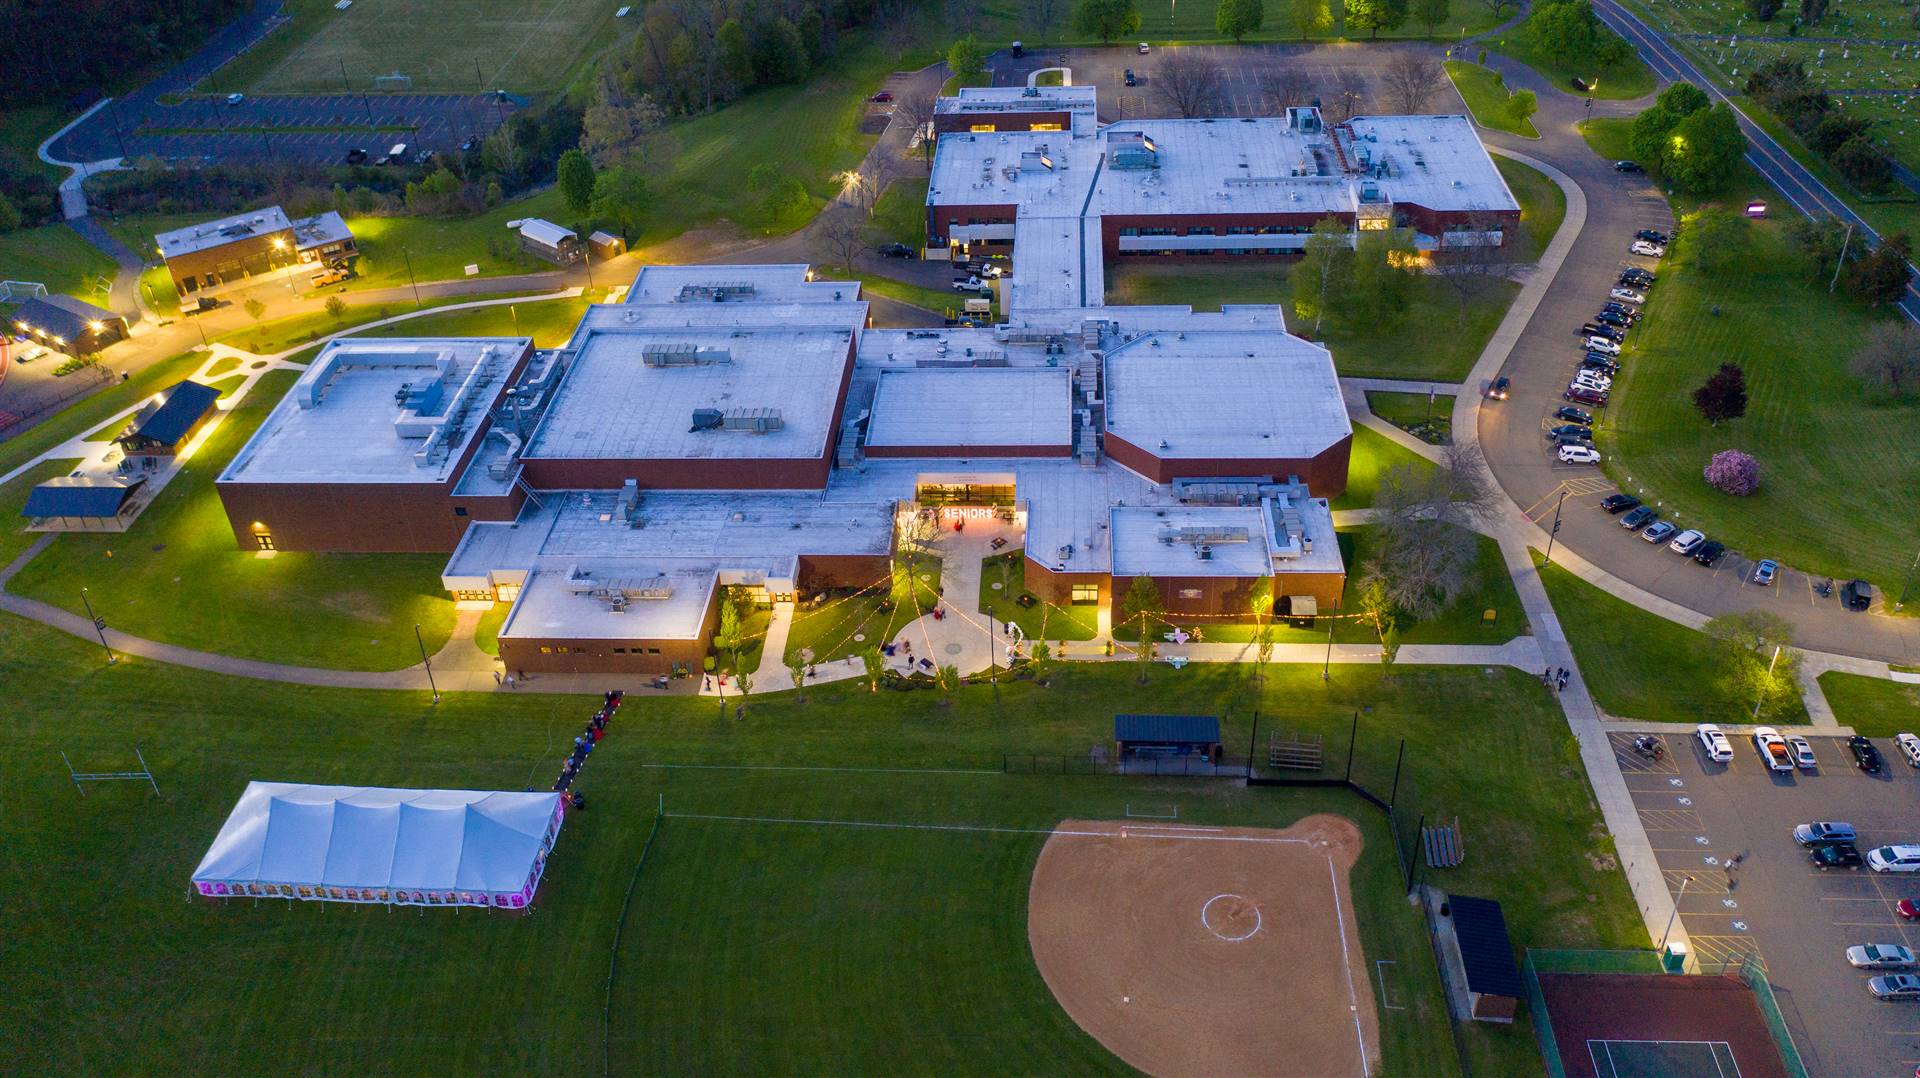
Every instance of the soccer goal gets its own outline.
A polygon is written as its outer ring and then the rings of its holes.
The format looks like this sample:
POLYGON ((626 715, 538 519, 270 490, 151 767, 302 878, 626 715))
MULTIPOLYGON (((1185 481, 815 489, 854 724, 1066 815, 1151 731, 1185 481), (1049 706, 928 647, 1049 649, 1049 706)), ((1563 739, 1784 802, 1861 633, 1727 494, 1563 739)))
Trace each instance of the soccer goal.
POLYGON ((85 784, 91 782, 132 781, 147 781, 156 796, 160 795, 155 779, 139 748, 135 745, 135 754, 140 766, 138 770, 81 772, 76 770, 64 750, 60 751, 71 778, 82 797, 86 796, 85 784))
POLYGON ((397 72, 389 75, 375 76, 373 80, 373 90, 381 92, 407 92, 412 89, 413 77, 397 72))

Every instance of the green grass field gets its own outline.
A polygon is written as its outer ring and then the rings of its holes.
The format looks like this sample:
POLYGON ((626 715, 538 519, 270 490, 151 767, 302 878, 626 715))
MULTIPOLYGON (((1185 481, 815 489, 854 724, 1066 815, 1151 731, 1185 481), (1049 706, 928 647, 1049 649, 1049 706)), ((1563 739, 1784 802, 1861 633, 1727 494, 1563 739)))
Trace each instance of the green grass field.
POLYGON ((1865 736, 1888 737, 1901 732, 1920 732, 1920 686, 1829 670, 1818 678, 1821 688, 1838 721, 1865 736))
MULTIPOLYGON (((1845 367, 1869 326, 1894 315, 1869 310, 1812 282, 1784 240, 1779 220, 1755 222, 1752 254, 1717 276, 1700 269, 1685 231, 1663 265, 1643 322, 1631 339, 1606 424, 1598 433, 1609 475, 1631 492, 1663 500, 1669 517, 1699 528, 1751 557, 1770 557, 1806 571, 1837 577, 1866 577, 1884 588, 1899 588, 1919 535, 1912 510, 1912 491, 1920 488, 1920 449, 1909 435, 1920 420, 1920 403, 1868 391, 1845 367), (1689 400, 1691 392, 1724 361, 1742 365, 1750 401, 1745 417, 1714 428, 1700 418, 1689 400), (1701 473, 1711 454, 1726 448, 1746 449, 1762 461, 1762 489, 1738 499, 1708 488, 1701 473)), ((1607 148, 1619 129, 1595 122, 1597 149, 1607 148)), ((1723 200, 1737 206, 1754 187, 1746 185, 1723 200)))
POLYGON ((918 251, 926 241, 926 201, 929 184, 926 179, 900 179, 890 184, 874 208, 873 229, 880 242, 899 242, 918 251))
POLYGON ((1531 121, 1524 119, 1517 122, 1509 115, 1507 104, 1510 94, 1495 71, 1470 62, 1447 60, 1443 66, 1476 122, 1483 127, 1527 138, 1539 138, 1538 133, 1531 121))
POLYGON ((1025 592, 1024 553, 1017 549, 983 559, 978 600, 980 611, 1000 621, 1018 624, 1030 640, 1091 640, 1097 634, 1098 606, 1084 604, 1059 605, 1040 601, 1031 606, 1023 606, 1016 600, 1025 592))
MULTIPOLYGON (((1545 566, 1541 577, 1580 664, 1582 675, 1600 708, 1615 717, 1647 721, 1751 723, 1753 699, 1731 694, 1725 686, 1720 645, 1701 633, 1641 610, 1572 575, 1559 565, 1545 566)), ((1769 717, 1783 725, 1808 722, 1804 707, 1796 699, 1790 712, 1769 717)))
POLYGON ((1334 510, 1367 508, 1372 506, 1381 479, 1394 468, 1409 467, 1427 471, 1434 467, 1429 461, 1370 428, 1355 424, 1349 462, 1348 485, 1345 491, 1330 502, 1334 510))
MULTIPOLYGON (((1065 817, 1122 818, 1127 804, 1179 804, 1182 822, 1280 827, 1312 811, 1338 811, 1358 821, 1369 845, 1351 880, 1367 961, 1384 960, 1397 1009, 1380 1011, 1385 1073, 1457 1074, 1426 930, 1406 901, 1382 816, 1337 790, 1257 791, 1229 782, 1000 774, 1002 752, 1084 753, 1122 708, 1220 713, 1229 737, 1245 740, 1251 711, 1341 740, 1362 708, 1360 776, 1385 786, 1400 736, 1407 738, 1404 805, 1461 819, 1475 856, 1445 877, 1449 888, 1501 896, 1517 946, 1647 946, 1622 874, 1592 862, 1612 855, 1564 724, 1545 692, 1524 673, 1340 668, 1329 685, 1311 668, 1271 668, 1263 687, 1231 668, 1156 669, 1142 688, 1129 665, 1068 668, 1046 689, 1027 682, 938 693, 870 694, 846 684, 755 699, 745 721, 717 719, 709 700, 631 699, 584 774, 589 810, 568 819, 532 916, 187 900, 186 880, 247 779, 506 789, 545 785, 589 706, 581 697, 449 694, 437 708, 421 693, 368 693, 272 685, 135 661, 107 669, 86 642, 0 618, 0 679, 9 684, 10 750, 0 762, 0 882, 10 894, 10 989, 0 1001, 0 1033, 20 1067, 34 1071, 241 1069, 463 1071, 500 1066, 564 1072, 1111 1073, 1125 1069, 1071 1024, 1035 972, 1027 944, 1024 901, 1041 834, 881 831, 667 818, 635 879, 659 797, 673 813, 1045 828, 1065 817), (55 750, 90 769, 129 765, 136 744, 154 769, 162 797, 127 783, 76 795, 55 750), (678 770, 678 764, 978 769, 984 774, 678 770), (1475 762, 1490 741, 1533 763, 1490 785, 1475 762), (613 934, 631 883, 633 896, 616 955, 613 934), (603 1046, 600 1020, 610 1001, 611 1042, 603 1046)), ((1522 1026, 1461 1031, 1478 1074, 1538 1073, 1537 1049, 1522 1026)))
MULTIPOLYGON (((1422 277, 1414 280, 1411 301, 1400 323, 1379 331, 1363 331, 1330 325, 1323 327, 1324 342, 1333 353, 1340 375, 1457 382, 1466 376, 1517 293, 1520 285, 1505 279, 1489 279, 1463 311, 1456 292, 1438 278, 1422 277), (1446 333, 1424 336, 1421 348, 1407 347, 1408 326, 1449 327, 1446 333)), ((1282 304, 1292 332, 1310 334, 1312 322, 1296 317, 1286 285, 1287 264, 1261 263, 1238 267, 1199 265, 1124 265, 1107 271, 1106 300, 1113 304, 1190 304, 1197 310, 1217 310, 1221 304, 1282 304)))
POLYGON ((1521 207, 1521 233, 1514 253, 1527 262, 1537 261, 1564 220, 1566 209, 1566 196, 1557 184, 1538 170, 1496 153, 1492 159, 1521 207))
POLYGON ((91 303, 104 304, 106 295, 96 284, 103 280, 109 283, 117 271, 116 264, 63 224, 51 224, 0 234, 0 279, 44 284, 50 293, 69 295, 91 303))
POLYGON ((269 559, 239 550, 213 480, 297 377, 295 371, 266 374, 125 534, 66 534, 32 561, 9 584, 10 591, 80 612, 82 586, 89 589, 95 609, 116 629, 170 643, 260 660, 350 669, 400 669, 419 660, 411 627, 419 622, 429 650, 437 649, 450 635, 454 612, 439 584, 440 555, 323 555, 283 552, 269 559))
POLYGON ((550 348, 564 344, 576 328, 589 303, 585 297, 569 299, 534 300, 433 314, 367 330, 362 336, 379 337, 481 336, 532 336, 537 347, 550 348))
POLYGON ((1579 78, 1591 88, 1583 93, 1594 98, 1629 100, 1647 95, 1656 88, 1656 77, 1637 54, 1633 54, 1623 63, 1604 69, 1578 63, 1569 65, 1549 56, 1536 46, 1523 23, 1512 31, 1483 42, 1487 48, 1510 57, 1531 67, 1560 92, 1582 95, 1573 85, 1573 79, 1579 78))
MULTIPOLYGON (((1115 45, 1128 46, 1137 40, 1159 44, 1181 44, 1228 41, 1215 27, 1216 4, 1192 4, 1180 9, 1177 0, 1138 0, 1136 8, 1142 18, 1139 33, 1116 40, 1115 45)), ((1284 0, 1264 0, 1262 26, 1244 37, 1246 42, 1288 42, 1302 39, 1298 23, 1302 11, 1312 11, 1313 24, 1308 33, 1309 40, 1367 40, 1368 34, 1357 30, 1344 35, 1344 6, 1320 2, 1309 6, 1284 0)), ((985 17, 979 35, 983 41, 998 43, 1023 38, 1029 52, 1039 52, 1037 35, 1024 22, 1019 4, 1007 0, 992 0, 979 6, 985 17)), ((1491 28, 1498 22, 1484 5, 1470 0, 1452 0, 1450 11, 1436 26, 1435 38, 1449 41, 1491 28)), ((1399 28, 1379 34, 1380 41, 1426 38, 1426 27, 1417 19, 1409 18, 1399 28)), ((1066 17, 1050 38, 1049 45, 1100 45, 1098 40, 1073 33, 1066 17)))
POLYGON ((386 87, 400 92, 468 93, 500 89, 531 93, 565 87, 578 63, 615 37, 614 6, 589 0, 550 0, 531 4, 502 0, 465 0, 455 13, 434 0, 359 0, 343 12, 310 1, 292 6, 293 21, 261 45, 271 53, 215 80, 222 88, 230 83, 262 93, 355 93, 380 89, 374 78, 398 73, 412 77, 411 87, 386 87))
POLYGON ((1450 394, 1435 394, 1430 398, 1428 394, 1369 391, 1365 395, 1370 410, 1375 415, 1434 444, 1444 444, 1451 440, 1449 419, 1456 398, 1450 394))
POLYGON ((28 520, 20 515, 32 488, 44 481, 67 474, 80 462, 76 459, 42 461, 14 479, 0 486, 0 567, 7 565, 37 540, 38 534, 24 530, 28 520))

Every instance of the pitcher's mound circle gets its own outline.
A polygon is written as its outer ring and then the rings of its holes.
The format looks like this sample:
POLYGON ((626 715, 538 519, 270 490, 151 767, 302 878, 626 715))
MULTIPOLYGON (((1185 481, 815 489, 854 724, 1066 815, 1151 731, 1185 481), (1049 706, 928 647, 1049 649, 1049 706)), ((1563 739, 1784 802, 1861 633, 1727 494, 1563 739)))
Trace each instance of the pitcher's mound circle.
POLYGON ((1213 896, 1203 906, 1201 912, 1202 925, 1215 937, 1227 942, 1239 942, 1250 938, 1261 930, 1263 923, 1258 905, 1252 900, 1236 894, 1224 893, 1213 896))

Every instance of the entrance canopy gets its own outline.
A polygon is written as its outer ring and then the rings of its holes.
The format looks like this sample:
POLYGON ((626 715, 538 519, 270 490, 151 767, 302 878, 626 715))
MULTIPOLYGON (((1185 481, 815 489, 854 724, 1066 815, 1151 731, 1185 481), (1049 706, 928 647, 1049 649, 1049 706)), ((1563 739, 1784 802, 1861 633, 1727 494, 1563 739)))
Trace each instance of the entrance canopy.
POLYGON ((368 903, 524 908, 530 902, 564 815, 559 794, 347 787, 251 781, 192 877, 199 894, 209 897, 275 897, 368 903))

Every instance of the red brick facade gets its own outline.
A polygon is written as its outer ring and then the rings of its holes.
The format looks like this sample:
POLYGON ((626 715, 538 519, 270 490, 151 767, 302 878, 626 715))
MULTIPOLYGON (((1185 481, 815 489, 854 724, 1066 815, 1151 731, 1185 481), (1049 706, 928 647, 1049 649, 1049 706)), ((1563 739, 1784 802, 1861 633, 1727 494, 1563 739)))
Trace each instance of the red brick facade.
POLYGON ((1036 110, 1019 112, 957 112, 937 113, 933 121, 935 134, 966 133, 977 129, 995 132, 1022 132, 1034 130, 1037 126, 1043 130, 1071 130, 1072 114, 1063 110, 1036 110))
POLYGON ((1064 444, 1056 445, 1023 446, 1015 445, 877 446, 869 445, 862 448, 865 456, 875 458, 1056 458, 1072 456, 1072 447, 1064 444))
POLYGON ((1346 489, 1352 438, 1350 434, 1311 458, 1264 458, 1212 459, 1161 458, 1109 432, 1104 435, 1105 452, 1111 458, 1156 483, 1169 483, 1178 478, 1270 476, 1276 479, 1296 476, 1305 481, 1316 496, 1335 497, 1346 489))

